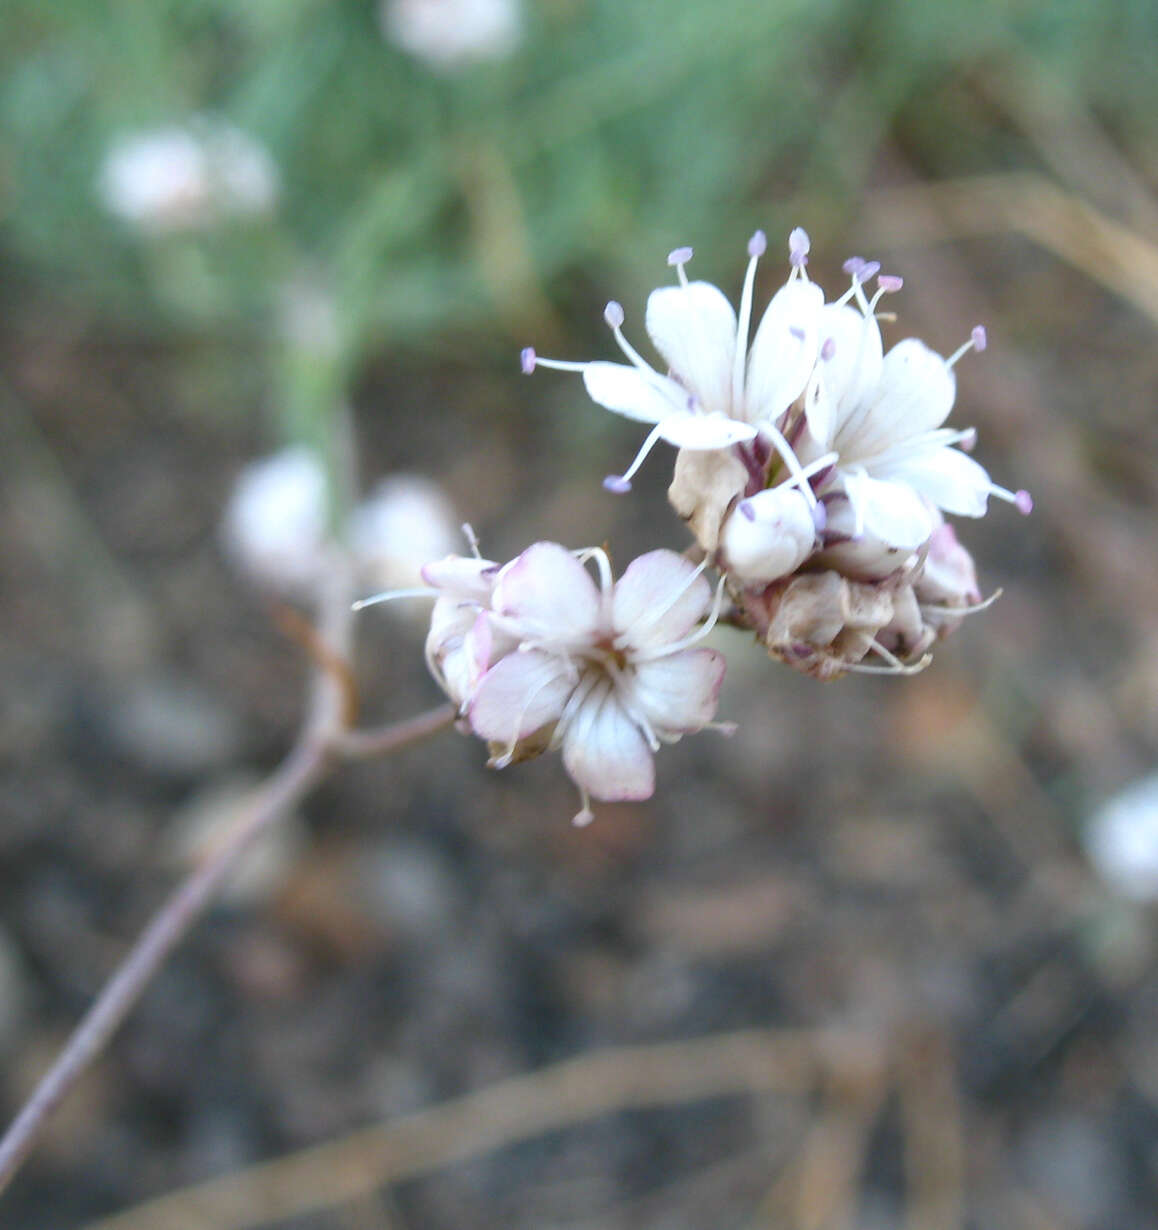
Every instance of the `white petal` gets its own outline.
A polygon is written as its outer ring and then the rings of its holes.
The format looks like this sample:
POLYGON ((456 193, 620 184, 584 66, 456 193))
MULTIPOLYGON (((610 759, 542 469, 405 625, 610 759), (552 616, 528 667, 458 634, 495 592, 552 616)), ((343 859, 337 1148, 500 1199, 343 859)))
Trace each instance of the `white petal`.
POLYGON ((534 544, 501 570, 494 589, 492 604, 495 611, 520 622, 524 627, 524 639, 545 639, 574 643, 589 642, 596 637, 601 613, 600 595, 589 573, 570 551, 555 543, 541 542, 534 544))
POLYGON ((485 739, 506 744, 528 735, 559 718, 576 682, 564 659, 535 650, 508 654, 487 672, 475 688, 467 716, 475 733, 485 739))
POLYGON ((711 604, 711 587, 701 574, 692 579, 696 570, 692 564, 675 552, 660 549, 644 554, 631 562, 615 586, 613 596, 613 626, 627 644, 636 649, 659 647, 683 639, 707 612, 711 604))
POLYGON ((630 719, 609 688, 600 688, 591 694, 569 724, 563 739, 562 751, 564 764, 570 776, 594 798, 605 801, 646 799, 654 792, 654 764, 651 752, 643 735, 630 719))
POLYGON ((843 426, 836 434, 836 447, 847 460, 864 460, 902 441, 940 427, 951 410, 955 395, 955 376, 943 358, 915 337, 897 343, 884 357, 880 382, 875 396, 860 408, 854 408, 843 426))
POLYGON ((683 413, 670 415, 659 423, 661 437, 677 447, 695 450, 707 450, 725 448, 739 442, 753 439, 758 430, 750 424, 716 414, 683 413))
POLYGON ((904 482, 941 509, 953 514, 975 517, 984 516, 987 510, 987 501, 992 486, 986 470, 974 460, 956 449, 941 447, 931 452, 917 455, 906 461, 885 467, 873 467, 873 473, 878 477, 904 482))
MULTIPOLYGON (((421 577, 427 584, 452 596, 484 603, 489 601, 492 588, 500 566, 489 560, 451 555, 441 560, 430 562, 421 568, 421 577)), ((439 602, 444 601, 440 595, 439 602)))
POLYGON ((630 703, 645 716, 658 734, 676 735, 701 729, 715 716, 719 692, 725 673, 726 661, 723 655, 711 649, 688 649, 672 655, 639 664, 632 673, 630 683, 630 703))
POLYGON ((866 317, 859 311, 847 305, 828 304, 822 310, 819 334, 821 348, 831 340, 832 348, 830 358, 819 360, 818 369, 822 386, 822 400, 828 421, 821 423, 813 408, 809 407, 809 426, 815 436, 829 447, 852 412, 873 394, 881 378, 883 359, 883 344, 875 316, 866 317))
POLYGON ((651 378, 634 366, 598 361, 587 364, 582 374, 588 394, 597 404, 632 420, 655 423, 675 412, 688 409, 688 394, 675 382, 656 373, 651 378))
POLYGON ((880 539, 888 546, 902 550, 913 550, 927 540, 935 526, 933 514, 918 494, 906 484, 875 479, 859 472, 843 475, 846 492, 865 533, 880 539))
POLYGON ((757 330, 748 361, 744 416, 748 421, 775 420, 804 390, 817 358, 819 339, 819 322, 824 294, 816 284, 795 279, 783 286, 772 298, 757 330))
POLYGON ((646 312, 646 328, 654 344, 678 379, 697 399, 704 411, 731 414, 731 383, 737 324, 733 308, 721 291, 710 283, 695 281, 684 285, 658 289, 649 296, 646 312))

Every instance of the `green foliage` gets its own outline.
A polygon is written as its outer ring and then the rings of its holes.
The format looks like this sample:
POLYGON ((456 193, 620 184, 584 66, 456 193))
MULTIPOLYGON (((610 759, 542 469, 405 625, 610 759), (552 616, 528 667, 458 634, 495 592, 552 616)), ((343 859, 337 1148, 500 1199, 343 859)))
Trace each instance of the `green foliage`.
POLYGON ((846 227, 882 140, 902 130, 928 173, 953 174, 956 124, 968 170, 991 155, 987 134, 970 133, 966 87, 974 70, 1033 59, 1082 105, 1093 105, 1124 130, 1141 130, 1158 100, 1150 60, 1158 30, 1153 6, 1139 1, 914 4, 904 0, 540 0, 528 3, 526 38, 513 57, 451 73, 437 73, 386 43, 371 0, 55 0, 8 0, 0 49, 0 203, 6 260, 86 314, 133 329, 266 334, 286 283, 307 276, 334 297, 339 345, 332 357, 311 360, 299 399, 311 404, 341 388, 369 352, 385 344, 418 343, 447 332, 519 331, 543 297, 560 302, 575 275, 642 295, 670 246, 695 241, 707 267, 731 254, 754 225, 785 232, 807 204, 822 226, 846 227), (268 147, 280 171, 282 191, 275 214, 181 234, 144 234, 105 213, 95 187, 104 157, 117 140, 199 115, 222 116, 268 147))

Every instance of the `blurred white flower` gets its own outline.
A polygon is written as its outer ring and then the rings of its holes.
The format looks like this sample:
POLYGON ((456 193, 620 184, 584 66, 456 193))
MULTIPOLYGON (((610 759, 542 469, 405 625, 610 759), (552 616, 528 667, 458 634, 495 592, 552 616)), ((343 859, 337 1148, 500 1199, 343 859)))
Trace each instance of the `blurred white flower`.
POLYGON ((292 447, 247 466, 239 475, 225 513, 222 530, 225 547, 240 569, 256 582, 282 593, 300 593, 314 587, 324 566, 328 541, 327 522, 327 481, 324 467, 315 453, 304 447, 292 447))
POLYGON ((1087 823, 1084 834, 1085 847, 1093 865, 1110 888, 1126 898, 1139 902, 1158 901, 1158 772, 1135 782, 1107 802, 1087 823))
POLYGON ((452 553, 461 540, 461 529, 451 503, 436 482, 420 476, 400 474, 384 479, 369 497, 353 511, 350 526, 350 542, 364 580, 371 587, 381 589, 404 589, 421 584, 423 565, 452 553))
POLYGON ((574 821, 581 824, 593 818, 588 800, 632 800, 648 798, 654 791, 654 751, 711 723, 726 665, 721 653, 693 646, 713 624, 711 588, 698 569, 673 551, 655 550, 635 559, 615 583, 606 554, 600 548, 575 554, 554 543, 535 543, 498 573, 491 596, 490 625, 518 648, 490 661, 473 692, 466 712, 473 731, 492 743, 492 764, 500 768, 527 754, 561 746, 565 768, 580 790, 582 806, 574 821), (595 561, 601 581, 597 587, 580 558, 595 561))
POLYGON ((230 217, 265 214, 274 208, 279 190, 279 175, 270 154, 249 135, 222 121, 199 116, 185 123, 125 137, 110 149, 101 168, 98 185, 101 198, 108 211, 146 230, 167 231, 206 227, 230 217))
POLYGON ((481 61, 500 59, 510 54, 521 40, 523 29, 522 7, 519 0, 384 0, 380 10, 381 23, 385 36, 403 50, 440 71, 450 71, 481 61))

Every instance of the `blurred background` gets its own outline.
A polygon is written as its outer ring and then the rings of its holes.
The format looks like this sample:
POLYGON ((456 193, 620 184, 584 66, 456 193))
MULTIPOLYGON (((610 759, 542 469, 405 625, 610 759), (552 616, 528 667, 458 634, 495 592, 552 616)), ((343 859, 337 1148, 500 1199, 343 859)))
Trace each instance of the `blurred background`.
MULTIPOLYGON (((813 275, 835 296, 846 256, 875 257, 906 280, 886 342, 915 333, 946 354, 984 322, 990 348, 962 361, 955 424, 979 427, 978 455, 997 482, 1035 494, 1028 520, 1003 505, 959 530, 997 604, 966 622, 921 677, 814 684, 734 636, 721 714, 741 728, 664 750, 653 801, 601 808, 590 830, 571 829, 575 798, 556 758, 489 774, 481 746, 456 734, 335 776, 278 831, 171 963, 3 1200, 5 1226, 150 1228, 405 1230, 469 1227, 1111 1230, 1158 1225, 1158 571, 1155 554, 1158 346, 1158 7, 1140 0, 912 4, 902 0, 184 0, 7 2, 0 45, 0 453, 2 457, 0 705, 0 1099, 13 1113, 117 960, 213 827, 286 749, 300 720, 308 661, 275 616, 307 580, 328 527, 351 527, 387 585, 468 518, 496 560, 539 538, 612 546, 618 559, 687 540, 664 500, 671 453, 652 457, 628 498, 606 496, 598 480, 625 467, 643 433, 589 404, 576 377, 518 373, 520 347, 568 358, 613 357, 601 309, 614 296, 641 346, 643 305, 676 245, 695 244, 692 273, 737 294, 752 230, 770 234, 758 296, 783 280, 788 229, 809 228, 813 275), (180 1205, 140 1202, 211 1179, 222 1185, 180 1205), (365 508, 335 475, 352 441, 365 508)), ((391 607, 361 617, 356 669, 366 721, 405 717, 439 700, 421 659, 421 616, 391 607)))

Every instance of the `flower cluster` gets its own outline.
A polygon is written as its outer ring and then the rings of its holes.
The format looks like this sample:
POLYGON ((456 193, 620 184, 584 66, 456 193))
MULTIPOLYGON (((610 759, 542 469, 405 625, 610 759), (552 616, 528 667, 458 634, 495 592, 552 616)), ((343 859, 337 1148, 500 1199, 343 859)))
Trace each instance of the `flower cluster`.
POLYGON ((431 672, 458 706, 467 727, 490 744, 492 767, 502 767, 557 747, 583 801, 575 823, 591 820, 590 800, 636 800, 650 797, 654 788, 653 753, 663 744, 712 724, 725 666, 721 653, 697 645, 715 621, 711 588, 699 568, 669 550, 656 550, 639 557, 614 582, 607 554, 599 547, 572 553, 556 543, 537 542, 504 567, 484 559, 453 556, 425 568, 424 577, 436 597, 425 651, 431 672), (599 584, 584 565, 595 564, 599 584))
POLYGON ((660 549, 638 557, 616 582, 603 549, 572 551, 540 541, 506 564, 453 555, 422 570, 427 592, 435 599, 425 650, 430 671, 458 707, 462 726, 487 741, 496 768, 557 748, 583 799, 576 823, 591 820, 590 800, 646 799, 654 789, 653 753, 664 743, 713 725, 725 664, 721 654, 699 644, 719 619, 754 632, 771 656, 824 681, 855 671, 910 675, 928 664, 931 646, 984 606, 973 561, 944 514, 981 517, 991 495, 1030 512, 1029 493, 999 487, 970 455, 976 433, 944 425, 955 401, 957 361, 986 347, 981 326, 947 359, 912 337, 885 350, 879 325, 881 300, 902 290, 901 279, 858 257, 845 263, 850 285, 832 302, 808 275, 809 237, 799 227, 789 235, 790 273, 752 329, 754 288, 766 237, 754 234, 737 311, 716 286, 687 278, 692 249, 676 249, 668 258, 678 281, 649 295, 644 324, 664 369, 649 365, 623 334, 624 308, 609 302, 603 314, 627 362, 569 362, 521 353, 524 373, 543 367, 578 372, 595 403, 651 428, 629 468, 604 480, 607 490, 623 494, 655 445, 662 440, 678 449, 668 498, 697 541, 684 556, 660 549), (720 576, 714 595, 704 573, 709 566, 720 576))
POLYGON ((644 325, 667 370, 657 371, 635 350, 622 331, 624 312, 619 303, 608 303, 604 316, 628 362, 564 362, 522 352, 525 373, 541 366, 580 372, 591 399, 616 413, 653 426, 627 472, 604 480, 609 491, 624 492, 650 450, 662 439, 678 448, 669 501, 691 529, 706 559, 725 577, 734 606, 730 620, 753 629, 775 657, 824 680, 855 670, 907 673, 926 664, 930 645, 981 604, 972 560, 942 515, 983 516, 990 495, 1011 502, 1025 514, 1033 506, 1028 493, 999 487, 970 455, 976 432, 944 426, 955 399, 955 364, 969 350, 985 350, 986 331, 978 325, 967 342, 946 359, 913 337, 885 351, 878 322, 880 300, 901 290, 902 280, 857 257, 844 264, 851 285, 831 303, 808 275, 809 236, 799 227, 789 237, 790 274, 765 309, 749 345, 757 263, 767 247, 763 232, 752 236, 738 313, 717 286, 687 279, 690 247, 669 254, 678 282, 650 294, 644 325))

